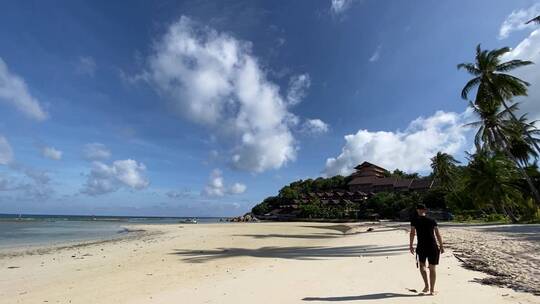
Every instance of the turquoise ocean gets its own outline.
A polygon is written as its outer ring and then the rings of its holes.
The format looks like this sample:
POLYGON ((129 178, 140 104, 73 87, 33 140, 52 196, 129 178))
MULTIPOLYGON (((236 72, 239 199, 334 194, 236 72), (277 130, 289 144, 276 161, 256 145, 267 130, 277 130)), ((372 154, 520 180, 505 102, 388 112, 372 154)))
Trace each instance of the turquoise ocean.
MULTIPOLYGON (((118 216, 94 216, 50 215, 31 215, 23 214, 19 215, 7 214, 0 214, 0 249, 4 249, 15 248, 23 246, 35 246, 58 245, 68 243, 105 240, 121 237, 130 232, 131 226, 138 224, 176 224, 180 223, 186 219, 185 217, 140 217, 118 216)), ((219 223, 221 218, 202 217, 196 219, 198 223, 219 223)))

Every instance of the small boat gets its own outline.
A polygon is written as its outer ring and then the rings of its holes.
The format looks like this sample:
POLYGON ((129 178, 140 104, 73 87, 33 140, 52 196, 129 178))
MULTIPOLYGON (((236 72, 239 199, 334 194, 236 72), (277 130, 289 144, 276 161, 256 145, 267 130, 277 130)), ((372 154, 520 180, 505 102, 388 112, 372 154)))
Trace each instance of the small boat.
POLYGON ((197 224, 197 220, 194 218, 189 218, 187 219, 181 220, 180 223, 189 224, 197 224))

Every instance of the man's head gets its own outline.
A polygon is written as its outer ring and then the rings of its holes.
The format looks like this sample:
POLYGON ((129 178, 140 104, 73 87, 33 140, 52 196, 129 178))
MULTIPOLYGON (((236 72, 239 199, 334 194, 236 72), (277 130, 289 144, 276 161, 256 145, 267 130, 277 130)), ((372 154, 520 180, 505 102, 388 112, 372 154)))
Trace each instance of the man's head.
POLYGON ((417 214, 420 216, 424 216, 427 212, 427 207, 423 204, 417 204, 416 207, 417 214))

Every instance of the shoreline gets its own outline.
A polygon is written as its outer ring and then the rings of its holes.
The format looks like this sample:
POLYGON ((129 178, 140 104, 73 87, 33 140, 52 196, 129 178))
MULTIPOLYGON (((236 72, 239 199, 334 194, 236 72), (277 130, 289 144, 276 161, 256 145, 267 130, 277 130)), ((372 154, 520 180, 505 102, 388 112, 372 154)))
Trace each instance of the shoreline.
POLYGON ((44 245, 46 244, 28 244, 16 245, 13 247, 6 247, 0 248, 0 259, 5 258, 10 258, 28 255, 42 255, 57 251, 81 248, 88 246, 90 246, 132 240, 154 235, 159 234, 159 231, 154 231, 150 232, 143 229, 135 229, 123 228, 126 230, 119 231, 116 235, 102 238, 67 241, 59 241, 52 244, 44 245))

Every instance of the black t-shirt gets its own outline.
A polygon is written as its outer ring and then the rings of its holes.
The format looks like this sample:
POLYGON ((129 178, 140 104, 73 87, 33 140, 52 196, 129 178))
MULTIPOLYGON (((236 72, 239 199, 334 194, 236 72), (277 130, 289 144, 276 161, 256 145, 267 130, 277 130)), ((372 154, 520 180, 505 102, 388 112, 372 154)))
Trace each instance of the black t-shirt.
POLYGON ((437 222, 434 220, 425 216, 419 216, 411 219, 411 226, 415 227, 417 236, 417 248, 424 249, 432 249, 437 248, 437 244, 435 238, 434 232, 434 228, 437 226, 437 222))

